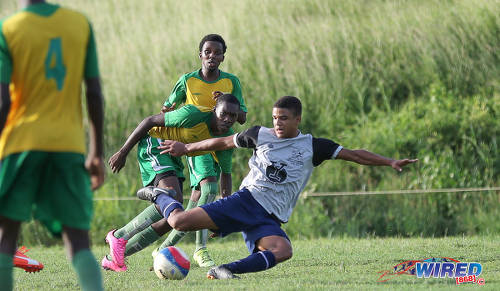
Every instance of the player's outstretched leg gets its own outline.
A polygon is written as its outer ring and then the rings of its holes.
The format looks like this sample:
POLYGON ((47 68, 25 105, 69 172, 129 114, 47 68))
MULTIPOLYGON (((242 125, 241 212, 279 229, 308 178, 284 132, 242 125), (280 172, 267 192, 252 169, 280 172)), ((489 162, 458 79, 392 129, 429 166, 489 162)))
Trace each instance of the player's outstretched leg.
MULTIPOLYGON (((200 230, 196 232, 196 246, 195 251, 193 255, 193 259, 197 262, 200 267, 212 267, 216 265, 209 253, 206 247, 208 236, 208 230, 200 230)), ((218 191, 218 186, 216 182, 209 182, 201 184, 201 196, 198 202, 198 205, 203 205, 214 201, 218 191)))
MULTIPOLYGON (((113 230, 108 233, 106 237, 106 241, 109 245, 110 249, 110 255, 104 257, 101 264, 104 269, 109 270, 118 271, 116 272, 126 271, 127 268, 125 264, 124 258, 127 254, 126 251, 137 244, 128 244, 129 239, 133 241, 137 240, 136 236, 147 230, 150 225, 160 220, 162 217, 154 205, 150 205, 123 227, 117 230, 113 230)), ((144 235, 139 236, 143 237, 144 235)))
MULTIPOLYGON (((173 246, 175 245, 185 236, 186 232, 180 231, 178 231, 174 229, 170 232, 168 236, 162 244, 157 248, 152 251, 152 257, 154 258, 159 251, 169 246, 173 246)), ((198 202, 199 201, 194 201, 190 199, 186 208, 186 211, 193 208, 197 206, 198 202)))
POLYGON ((142 200, 146 200, 156 204, 160 208, 161 214, 164 218, 168 218, 168 217, 172 211, 178 208, 184 210, 181 203, 174 199, 176 195, 175 191, 170 189, 165 189, 150 186, 139 189, 137 193, 137 197, 142 200))

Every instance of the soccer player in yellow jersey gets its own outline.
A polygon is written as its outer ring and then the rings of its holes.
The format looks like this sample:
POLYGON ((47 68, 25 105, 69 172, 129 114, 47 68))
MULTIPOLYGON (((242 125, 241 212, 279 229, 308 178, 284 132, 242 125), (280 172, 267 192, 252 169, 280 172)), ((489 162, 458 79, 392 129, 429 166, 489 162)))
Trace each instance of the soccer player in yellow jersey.
MULTIPOLYGON (((158 187, 174 193, 177 200, 182 202, 182 183, 176 171, 178 161, 169 155, 165 154, 155 156, 152 152, 161 152, 155 147, 151 147, 152 141, 159 139, 170 139, 188 142, 194 142, 217 136, 226 136, 234 134, 231 128, 237 118, 240 108, 240 104, 237 98, 231 94, 218 95, 215 108, 211 111, 206 111, 205 107, 188 104, 176 110, 148 117, 143 120, 130 135, 122 147, 109 160, 110 169, 115 173, 119 172, 125 165, 127 155, 138 141, 138 159, 144 186, 158 187), (155 169, 159 164, 173 173, 164 176, 155 169), (164 185, 160 185, 159 180, 165 181, 164 185), (147 140, 147 144, 143 141, 147 140)), ((104 269, 119 272, 127 271, 125 258, 145 248, 157 240, 171 228, 155 206, 151 205, 145 209, 121 228, 110 231, 105 239, 111 248, 109 254, 103 257, 101 264, 104 269)), ((231 173, 232 167, 232 150, 227 151, 216 151, 212 153, 224 173, 231 173)))
POLYGON ((80 13, 41 1, 18 1, 27 4, 25 8, 0 21, 0 247, 0 290, 9 290, 13 288, 12 264, 21 222, 30 220, 32 216, 39 220, 55 235, 61 234, 82 289, 87 290, 103 290, 101 272, 90 248, 88 232, 93 211, 91 190, 99 187, 104 182, 104 171, 102 137, 103 111, 103 99, 100 86, 96 47, 91 26, 87 18, 80 13), (87 106, 90 124, 89 152, 86 161, 84 156, 86 149, 81 103, 81 84, 84 79, 86 86, 87 106))
MULTIPOLYGON (((224 40, 219 34, 210 34, 203 37, 199 44, 199 57, 201 61, 201 68, 190 73, 181 76, 174 87, 169 97, 164 104, 163 111, 168 111, 181 103, 199 105, 212 109, 216 102, 212 94, 216 92, 223 93, 230 93, 239 99, 240 105, 240 110, 237 121, 241 124, 245 123, 247 110, 243 98, 239 79, 234 75, 223 71, 218 68, 224 60, 224 55, 227 48, 224 40)), ((187 209, 205 204, 213 201, 218 191, 217 179, 220 175, 221 192, 223 197, 230 195, 232 183, 230 173, 221 172, 220 167, 210 154, 200 156, 188 157, 187 162, 190 175, 190 181, 192 189, 192 194, 187 209)), ((196 248, 193 257, 200 267, 210 267, 216 264, 210 257, 206 247, 207 230, 196 232, 196 248)), ((167 238, 160 248, 176 244, 185 233, 173 231, 167 238)))

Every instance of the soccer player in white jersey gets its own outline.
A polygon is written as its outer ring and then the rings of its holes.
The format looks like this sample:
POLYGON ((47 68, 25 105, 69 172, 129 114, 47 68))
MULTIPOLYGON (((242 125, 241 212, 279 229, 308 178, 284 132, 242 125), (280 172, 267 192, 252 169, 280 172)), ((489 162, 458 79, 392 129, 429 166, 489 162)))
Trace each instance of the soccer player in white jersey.
POLYGON ((249 161, 250 172, 243 181, 238 192, 215 202, 184 211, 181 204, 169 196, 161 189, 150 187, 140 189, 137 194, 138 198, 154 202, 173 229, 184 231, 190 231, 202 229, 209 229, 221 236, 241 231, 250 253, 248 257, 210 269, 207 274, 208 279, 223 279, 238 278, 233 274, 239 274, 266 270, 292 257, 292 247, 289 239, 280 224, 287 222, 301 192, 305 187, 314 167, 329 159, 341 159, 364 165, 379 166, 389 166, 398 171, 402 171, 402 167, 417 161, 416 159, 407 159, 397 160, 384 157, 365 150, 349 150, 328 139, 315 138, 309 134, 302 134, 298 128, 301 121, 301 102, 297 97, 286 96, 279 99, 273 106, 273 128, 255 126, 232 136, 208 139, 197 143, 185 144, 174 141, 165 141, 160 148, 174 156, 178 156, 194 152, 220 150, 238 147, 253 148, 253 155, 249 161))

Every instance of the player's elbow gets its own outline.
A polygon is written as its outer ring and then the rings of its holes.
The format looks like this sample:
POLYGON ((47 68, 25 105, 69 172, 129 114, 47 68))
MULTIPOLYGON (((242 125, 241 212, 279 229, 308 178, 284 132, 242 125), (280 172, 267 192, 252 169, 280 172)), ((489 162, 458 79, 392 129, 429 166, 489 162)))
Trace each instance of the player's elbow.
POLYGON ((143 120, 140 125, 141 128, 145 128, 149 130, 150 129, 156 126, 164 126, 164 114, 159 114, 155 115, 149 116, 144 119, 143 120))

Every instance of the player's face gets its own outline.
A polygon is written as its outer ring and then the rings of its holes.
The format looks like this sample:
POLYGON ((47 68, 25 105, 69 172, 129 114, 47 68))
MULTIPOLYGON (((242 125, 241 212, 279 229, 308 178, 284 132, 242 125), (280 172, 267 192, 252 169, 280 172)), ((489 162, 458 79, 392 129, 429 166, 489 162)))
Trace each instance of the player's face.
POLYGON ((210 71, 214 71, 218 69, 219 65, 223 62, 224 58, 223 46, 222 43, 214 41, 206 41, 203 45, 201 52, 200 51, 199 56, 202 61, 202 66, 204 70, 210 71))
POLYGON ((274 129, 275 133, 278 138, 292 138, 297 136, 298 132, 298 127, 301 120, 301 116, 296 116, 291 110, 283 108, 273 108, 272 112, 274 129))
POLYGON ((216 106, 215 111, 217 125, 217 129, 222 133, 226 132, 230 129, 237 119, 239 111, 239 107, 238 105, 226 102, 222 102, 216 106))

